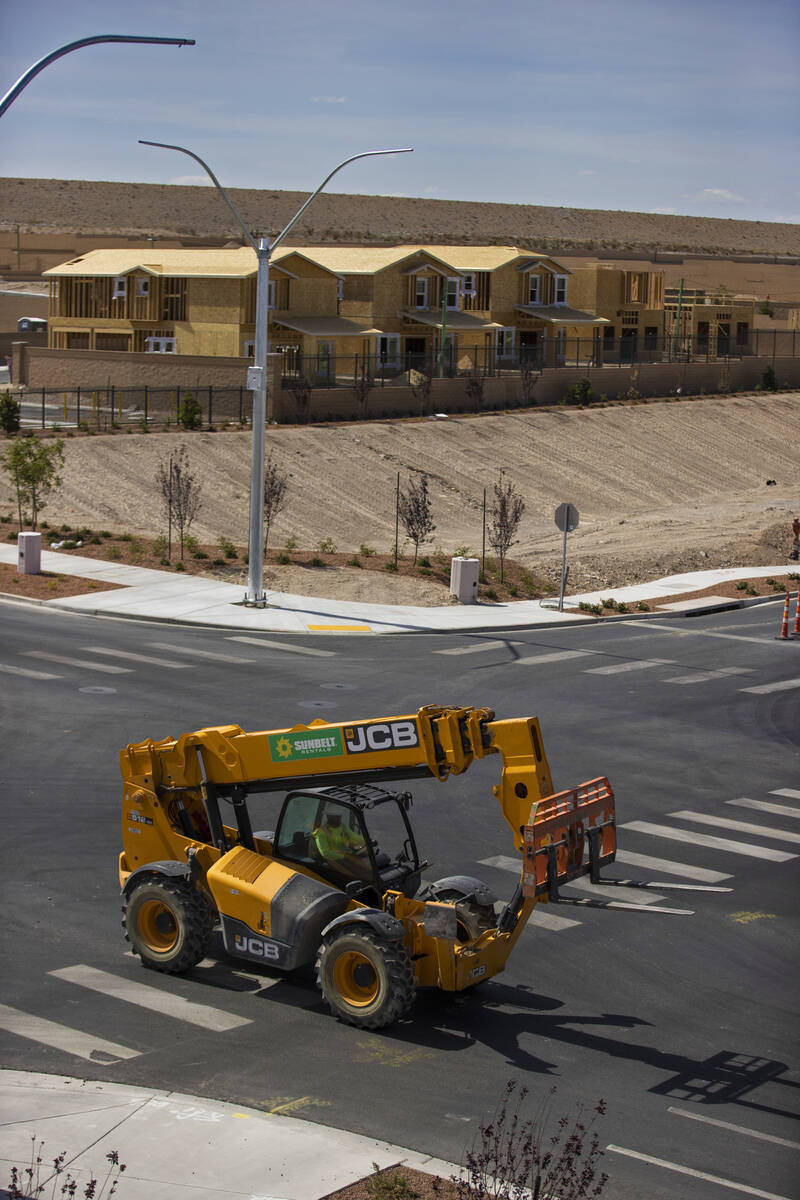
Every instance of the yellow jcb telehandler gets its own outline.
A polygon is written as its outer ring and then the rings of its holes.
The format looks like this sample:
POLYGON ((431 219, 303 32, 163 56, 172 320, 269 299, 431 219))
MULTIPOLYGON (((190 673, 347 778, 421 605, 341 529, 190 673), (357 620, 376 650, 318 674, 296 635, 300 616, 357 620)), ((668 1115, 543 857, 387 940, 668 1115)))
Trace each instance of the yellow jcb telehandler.
POLYGON ((233 725, 208 728, 179 737, 130 745, 120 755, 124 785, 120 876, 125 934, 145 966, 166 972, 185 972, 204 957, 217 921, 228 954, 289 972, 315 962, 318 985, 331 1011, 346 1023, 371 1030, 385 1026, 410 1010, 417 987, 461 991, 500 972, 536 903, 556 896, 559 885, 589 873, 596 883, 600 866, 615 859, 614 796, 605 777, 555 795, 536 717, 498 720, 490 709, 428 706, 411 715, 337 723, 321 722, 250 734, 233 725), (500 782, 492 788, 520 856, 520 883, 504 905, 475 877, 456 875, 426 883, 409 814, 413 797, 392 787, 399 781, 432 776, 441 781, 465 772, 474 761, 497 753, 502 763, 500 782))

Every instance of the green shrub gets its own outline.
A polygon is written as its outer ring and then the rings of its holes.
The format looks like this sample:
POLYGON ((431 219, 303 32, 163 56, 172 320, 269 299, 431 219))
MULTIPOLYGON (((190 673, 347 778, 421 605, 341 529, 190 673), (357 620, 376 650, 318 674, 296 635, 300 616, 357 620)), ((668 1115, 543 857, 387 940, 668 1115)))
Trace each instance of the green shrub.
POLYGON ((349 559, 347 561, 347 565, 353 567, 360 568, 362 565, 360 559, 358 555, 354 555, 349 559))
POLYGON ((184 562, 180 561, 176 562, 174 569, 180 572, 184 572, 186 569, 184 562))
POLYGON ((603 615, 603 608, 601 604, 580 601, 578 605, 580 611, 591 613, 595 615, 603 615))
POLYGON ((496 591, 493 587, 486 588, 485 595, 487 599, 493 600, 498 600, 498 595, 496 591))
POLYGON ((640 611, 650 611, 650 607, 644 600, 639 600, 636 605, 636 609, 640 611))
POLYGON ((594 396, 591 381, 586 377, 582 377, 571 386, 567 394, 570 402, 574 404, 585 404, 590 403, 594 396))
POLYGON ((362 543, 359 547, 359 554, 364 557, 369 557, 373 556, 376 552, 374 549, 362 543))
POLYGON ((192 430, 200 428, 202 421, 202 412, 200 404, 191 392, 186 392, 182 398, 178 408, 178 423, 184 430, 192 430))
POLYGON ((284 550, 288 553, 290 553, 296 549, 298 544, 297 538, 295 535, 291 535, 284 541, 284 550))
POLYGON ((763 389, 769 391, 777 391, 779 386, 774 368, 770 364, 763 370, 761 381, 763 389))
POLYGON ((19 402, 14 399, 9 392, 0 393, 0 427, 6 435, 11 436, 20 430, 20 407, 19 402))
POLYGON ((326 567, 324 562, 319 556, 313 556, 310 563, 312 567, 322 568, 326 567))
POLYGON ((212 565, 219 567, 227 565, 225 559, 221 558, 217 558, 212 561, 212 565))
POLYGON ((209 556, 205 551, 199 549, 194 551, 192 555, 194 559, 199 560, 207 560, 209 556))
POLYGON ((398 572, 398 566, 394 559, 390 559, 385 565, 385 569, 390 572, 398 572))
POLYGON ((282 552, 278 554, 276 558, 276 562, 281 565, 286 565, 290 563, 290 559, 288 554, 282 552))
POLYGON ((217 546, 226 559, 234 559, 238 557, 236 548, 232 542, 223 536, 218 539, 217 546))
POLYGON ((165 535, 159 535, 154 539, 152 549, 155 556, 162 558, 166 556, 168 545, 167 539, 165 535))
POLYGON ((330 537, 326 537, 318 543, 318 549, 320 553, 327 554, 333 554, 337 553, 337 546, 330 537))
POLYGON ((419 560, 419 566, 422 568, 430 568, 431 564, 430 560, 428 556, 422 556, 419 560))

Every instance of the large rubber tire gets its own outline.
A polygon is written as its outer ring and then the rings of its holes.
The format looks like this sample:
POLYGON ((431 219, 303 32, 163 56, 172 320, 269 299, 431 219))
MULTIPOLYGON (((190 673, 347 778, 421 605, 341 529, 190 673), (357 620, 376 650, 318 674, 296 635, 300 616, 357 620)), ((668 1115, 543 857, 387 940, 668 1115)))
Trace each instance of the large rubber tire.
POLYGON ((457 932, 458 940, 462 943, 475 940, 485 931, 496 927, 497 921, 493 908, 479 905, 473 900, 466 901, 463 893, 455 889, 447 889, 437 894, 436 899, 443 902, 457 902, 457 932))
POLYGON ((188 882, 169 878, 150 878, 137 885, 123 903, 123 928, 134 952, 141 958, 144 965, 163 972, 180 973, 194 966, 205 956, 216 917, 206 898, 188 882))
POLYGON ((407 1012, 413 1003, 415 994, 415 981, 411 958, 402 942, 384 940, 369 928, 349 926, 334 932, 322 944, 317 954, 316 971, 317 984, 332 1013, 345 1023, 364 1029, 376 1029, 389 1025, 407 1012))

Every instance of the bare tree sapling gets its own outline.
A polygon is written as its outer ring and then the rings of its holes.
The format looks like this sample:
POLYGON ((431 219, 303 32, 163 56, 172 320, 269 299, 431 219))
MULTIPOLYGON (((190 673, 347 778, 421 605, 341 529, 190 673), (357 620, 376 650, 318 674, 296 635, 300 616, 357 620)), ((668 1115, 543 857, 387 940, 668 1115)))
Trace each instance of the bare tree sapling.
POLYGON ((431 539, 436 527, 432 519, 431 505, 428 489, 428 477, 423 472, 416 481, 412 479, 409 483, 408 490, 399 492, 399 516, 408 537, 415 546, 414 563, 416 564, 420 544, 431 539))
POLYGON ((516 539, 516 535, 525 507, 525 503, 513 483, 504 479, 504 472, 501 471, 499 481, 494 484, 494 497, 489 514, 488 539, 500 562, 500 582, 504 581, 504 562, 509 549, 516 539))

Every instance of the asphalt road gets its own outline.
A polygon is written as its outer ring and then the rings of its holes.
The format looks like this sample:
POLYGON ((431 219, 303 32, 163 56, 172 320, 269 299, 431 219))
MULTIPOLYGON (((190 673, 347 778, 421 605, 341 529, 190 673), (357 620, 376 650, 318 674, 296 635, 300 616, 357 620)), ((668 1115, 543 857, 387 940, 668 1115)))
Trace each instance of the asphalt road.
MULTIPOLYGON (((797 1054, 798 917, 796 900, 800 839, 800 644, 777 642, 780 613, 776 604, 700 617, 477 636, 235 638, 230 632, 87 618, 4 603, 0 607, 3 959, 0 1017, 0 1063, 7 1067, 167 1088, 308 1117, 457 1161, 511 1078, 525 1083, 538 1100, 555 1087, 554 1116, 608 1101, 599 1128, 612 1197, 704 1200, 728 1194, 791 1198, 796 1192, 800 1079, 797 1054), (503 974, 463 996, 421 995, 411 1021, 375 1035, 344 1027, 325 1012, 309 973, 286 979, 227 959, 221 947, 184 978, 147 973, 127 952, 119 925, 118 866, 120 808, 119 750, 127 743, 226 722, 261 730, 321 718, 359 719, 408 713, 429 702, 489 706, 502 716, 538 715, 557 789, 606 773, 616 790, 620 857, 607 876, 655 882, 652 889, 607 888, 598 907, 569 903, 539 909, 503 974), (162 1005, 180 997, 214 1010, 202 1024, 141 1006, 151 993, 119 993, 127 982, 155 990, 162 1005)), ((490 758, 449 783, 413 782, 415 826, 433 878, 459 871, 483 877, 504 897, 514 888, 513 848, 491 792, 497 764, 490 758)))

